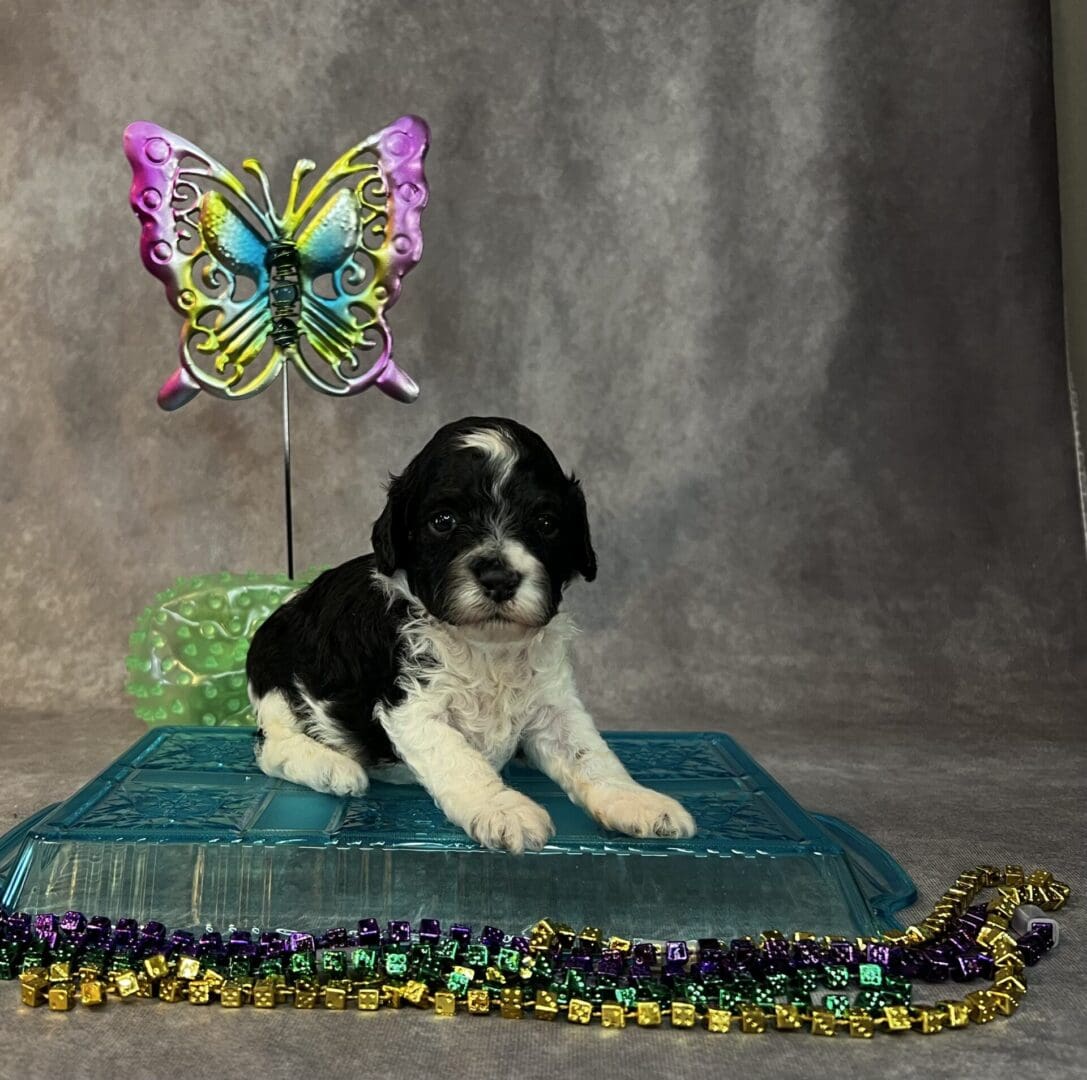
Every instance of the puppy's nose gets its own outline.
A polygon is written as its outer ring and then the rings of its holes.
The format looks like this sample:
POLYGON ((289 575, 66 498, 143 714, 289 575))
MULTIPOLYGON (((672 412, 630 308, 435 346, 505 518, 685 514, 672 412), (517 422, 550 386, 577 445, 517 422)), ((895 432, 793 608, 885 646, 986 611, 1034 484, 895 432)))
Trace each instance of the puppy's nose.
POLYGON ((503 603, 513 597, 522 579, 522 575, 498 560, 478 560, 472 567, 474 574, 490 600, 503 603))

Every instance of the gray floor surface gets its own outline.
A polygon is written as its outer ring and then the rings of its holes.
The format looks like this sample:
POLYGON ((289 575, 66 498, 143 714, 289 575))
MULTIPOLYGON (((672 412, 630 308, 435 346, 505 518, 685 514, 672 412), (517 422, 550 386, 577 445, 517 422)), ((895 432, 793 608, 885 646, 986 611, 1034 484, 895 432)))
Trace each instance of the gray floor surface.
MULTIPOLYGON (((1031 971, 1029 996, 1013 1019, 940 1035, 821 1040, 804 1034, 715 1037, 700 1031, 582 1029, 563 1024, 460 1017, 450 1021, 413 1013, 237 1012, 143 1003, 61 1014, 19 1007, 15 984, 0 984, 0 1077, 22 1080, 58 1076, 143 1078, 169 1076, 345 1077, 442 1075, 467 1077, 700 1076, 729 1069, 748 1077, 835 1076, 1062 1078, 1084 1075, 1087 1040, 1082 993, 1087 981, 1080 916, 1087 877, 1083 807, 1087 758, 1080 730, 1079 701, 1057 699, 952 706, 942 716, 873 718, 863 713, 820 720, 762 718, 729 726, 731 731, 806 807, 843 816, 885 845, 914 876, 922 898, 914 911, 921 914, 960 871, 979 862, 1043 864, 1074 887, 1073 900, 1062 917, 1061 947, 1031 971)), ((0 826, 9 827, 43 805, 69 795, 144 732, 143 726, 123 710, 74 715, 0 713, 0 826)))

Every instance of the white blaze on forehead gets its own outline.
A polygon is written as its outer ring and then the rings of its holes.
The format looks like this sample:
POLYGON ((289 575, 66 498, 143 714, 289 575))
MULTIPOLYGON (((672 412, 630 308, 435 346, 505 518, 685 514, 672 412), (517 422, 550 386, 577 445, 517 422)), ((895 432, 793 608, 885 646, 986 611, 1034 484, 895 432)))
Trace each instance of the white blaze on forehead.
POLYGON ((479 450, 485 455, 492 470, 492 492, 497 497, 509 479, 518 458, 517 449, 507 432, 497 428, 486 428, 466 433, 460 437, 458 444, 461 448, 479 450))

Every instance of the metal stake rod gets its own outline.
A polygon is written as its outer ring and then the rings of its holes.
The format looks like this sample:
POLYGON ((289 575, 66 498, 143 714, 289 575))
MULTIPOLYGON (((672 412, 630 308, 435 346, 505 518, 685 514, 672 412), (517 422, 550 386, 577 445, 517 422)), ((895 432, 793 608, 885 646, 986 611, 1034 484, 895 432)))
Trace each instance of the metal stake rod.
POLYGON ((282 404, 283 426, 285 512, 287 573, 289 578, 294 579, 293 511, 292 504, 290 419, 289 390, 288 380, 289 367, 285 364, 282 371, 282 404))

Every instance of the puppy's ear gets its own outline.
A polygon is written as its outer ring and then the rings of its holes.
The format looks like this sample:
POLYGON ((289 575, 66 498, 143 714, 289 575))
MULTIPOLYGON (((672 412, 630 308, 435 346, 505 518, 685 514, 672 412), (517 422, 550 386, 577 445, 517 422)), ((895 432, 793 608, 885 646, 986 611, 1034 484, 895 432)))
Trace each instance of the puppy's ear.
POLYGON ((402 566, 408 545, 407 513, 412 483, 411 468, 398 477, 391 477, 384 509, 373 526, 371 539, 377 570, 388 577, 402 566))
POLYGON ((579 482, 572 473, 569 478, 570 484, 569 494, 571 519, 575 535, 574 543, 575 549, 574 565, 577 572, 588 582, 593 581, 597 574, 597 563, 595 551, 592 546, 585 499, 579 482))

